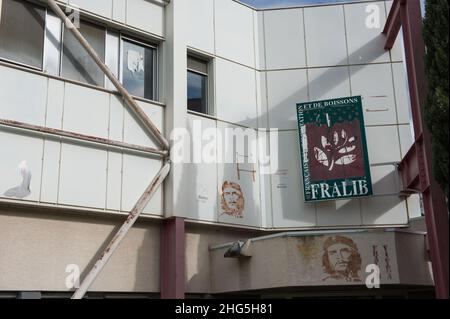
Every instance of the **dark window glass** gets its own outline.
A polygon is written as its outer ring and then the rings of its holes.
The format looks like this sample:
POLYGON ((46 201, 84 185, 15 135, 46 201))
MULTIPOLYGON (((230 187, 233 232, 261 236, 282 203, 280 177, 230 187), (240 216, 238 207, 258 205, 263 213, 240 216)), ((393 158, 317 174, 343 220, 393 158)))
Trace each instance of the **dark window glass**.
POLYGON ((189 110, 201 113, 207 114, 206 90, 207 86, 207 76, 205 75, 188 70, 187 75, 187 88, 188 98, 187 105, 189 110))
POLYGON ((155 99, 154 92, 155 92, 154 85, 154 67, 156 55, 155 50, 153 48, 130 41, 123 40, 122 69, 122 81, 125 88, 133 95, 146 98, 151 100, 155 99))
MULTIPOLYGON (((64 77, 89 84, 100 86, 104 86, 104 74, 95 62, 73 35, 69 29, 65 28, 64 30, 63 43, 63 58, 61 75, 64 77)), ((105 43, 106 29, 86 22, 80 22, 80 26, 79 30, 104 62, 105 58, 105 43)))
POLYGON ((4 0, 0 2, 1 7, 0 10, 1 14, 0 21, 0 58, 6 59, 42 69, 44 38, 45 12, 41 7, 23 1, 9 0, 4 0))

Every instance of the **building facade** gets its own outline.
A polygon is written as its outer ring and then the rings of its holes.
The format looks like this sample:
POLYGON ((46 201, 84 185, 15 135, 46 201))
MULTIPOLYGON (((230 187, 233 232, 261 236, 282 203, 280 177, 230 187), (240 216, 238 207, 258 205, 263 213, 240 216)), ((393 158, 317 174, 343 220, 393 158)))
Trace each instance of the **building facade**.
MULTIPOLYGON (((87 293, 87 298, 128 297, 236 296, 271 297, 352 296, 368 297, 432 295, 433 287, 424 229, 420 227, 422 211, 419 195, 403 197, 397 166, 413 142, 408 89, 401 36, 390 51, 384 50, 385 36, 381 34, 393 1, 365 1, 340 4, 264 10, 258 10, 232 0, 97 0, 58 1, 59 5, 154 124, 171 142, 171 171, 87 293), (361 95, 373 196, 305 204, 299 148, 296 103, 361 95), (373 271, 372 264, 379 270, 380 288, 368 289, 365 280, 373 271), (234 249, 238 245, 236 258, 223 257, 234 249)), ((151 151, 159 146, 71 32, 44 1, 2 0, 0 28, 0 248, 0 294, 5 297, 70 297, 77 273, 84 277, 164 162, 151 151)))

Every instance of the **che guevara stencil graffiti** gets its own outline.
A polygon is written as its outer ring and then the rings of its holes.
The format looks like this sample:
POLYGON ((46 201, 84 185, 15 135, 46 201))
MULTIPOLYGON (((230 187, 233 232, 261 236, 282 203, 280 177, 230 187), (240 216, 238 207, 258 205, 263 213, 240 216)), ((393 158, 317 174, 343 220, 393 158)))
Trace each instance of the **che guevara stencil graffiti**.
POLYGON ((360 282, 361 280, 360 276, 362 260, 356 244, 352 239, 344 236, 336 236, 332 237, 328 237, 323 244, 322 265, 325 276, 323 277, 322 281, 335 281, 356 282, 360 282))
POLYGON ((372 189, 365 134, 361 96, 304 103, 297 104, 297 108, 304 189, 304 197, 306 201, 326 200, 353 197, 367 196, 372 194, 372 189))
POLYGON ((20 184, 7 190, 8 191, 4 192, 4 196, 9 197, 14 197, 22 199, 30 195, 31 193, 30 187, 31 179, 32 174, 28 166, 26 161, 23 161, 19 163, 18 168, 20 175, 21 180, 20 184))
POLYGON ((226 181, 222 184, 221 195, 221 206, 222 214, 226 214, 233 217, 238 218, 243 218, 244 209, 245 201, 243 192, 239 184, 231 181, 226 181))

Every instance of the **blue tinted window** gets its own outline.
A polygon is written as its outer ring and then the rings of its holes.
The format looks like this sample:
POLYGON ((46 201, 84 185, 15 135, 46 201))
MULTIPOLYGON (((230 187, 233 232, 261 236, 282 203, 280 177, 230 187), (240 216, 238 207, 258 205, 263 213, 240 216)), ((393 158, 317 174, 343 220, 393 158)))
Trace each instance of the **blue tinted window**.
POLYGON ((207 76, 202 74, 191 71, 187 71, 187 86, 188 100, 187 102, 188 110, 206 114, 207 112, 206 94, 207 80, 207 76))

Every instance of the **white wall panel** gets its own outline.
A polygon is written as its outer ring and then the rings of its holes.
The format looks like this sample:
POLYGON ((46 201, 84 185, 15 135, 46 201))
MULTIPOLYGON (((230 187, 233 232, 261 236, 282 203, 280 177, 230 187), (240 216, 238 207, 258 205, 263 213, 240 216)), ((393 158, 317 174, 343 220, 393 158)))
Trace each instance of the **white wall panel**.
MULTIPOLYGON (((258 131, 257 133, 259 142, 258 155, 258 160, 260 187, 260 191, 261 213, 262 218, 261 222, 263 227, 273 227, 272 208, 272 200, 271 177, 272 169, 270 157, 271 151, 270 146, 270 133, 263 131, 258 131)), ((273 165, 275 170, 278 164, 274 161, 273 165)), ((274 149, 275 154, 276 149, 274 149)))
POLYGON ((323 7, 304 8, 305 22, 306 43, 307 61, 308 66, 329 66, 347 64, 347 55, 344 20, 343 6, 325 6, 323 7))
POLYGON ((120 210, 121 206, 122 178, 122 159, 123 155, 121 153, 113 152, 108 152, 107 184, 107 191, 106 208, 113 210, 120 210))
POLYGON ((276 69, 297 68, 306 66, 305 55, 305 44, 303 20, 303 16, 302 9, 289 9, 287 10, 277 10, 264 12, 266 59, 268 70, 276 69))
POLYGON ((63 81, 48 78, 48 91, 46 115, 45 126, 58 129, 62 129, 63 112, 64 96, 64 87, 65 85, 63 81))
POLYGON ((366 127, 366 131, 367 145, 370 165, 371 164, 388 163, 401 161, 400 153, 399 138, 397 130, 397 126, 376 126, 374 127, 366 127))
POLYGON ((268 114, 267 93, 267 89, 266 72, 262 72, 256 71, 256 80, 257 100, 257 104, 258 128, 268 128, 268 114))
POLYGON ((264 11, 256 11, 255 14, 254 24, 255 26, 255 55, 256 59, 255 60, 256 64, 255 68, 259 70, 265 70, 266 68, 265 42, 264 23, 264 11))
POLYGON ((249 68, 221 59, 216 59, 216 95, 217 117, 224 120, 246 126, 257 127, 257 109, 256 94, 255 71, 249 68))
POLYGON ((143 30, 160 36, 164 36, 164 8, 160 6, 145 0, 126 0, 126 23, 129 25, 143 30))
POLYGON ((345 5, 345 15, 347 39, 349 59, 350 64, 354 64, 380 62, 390 62, 389 52, 384 49, 386 38, 382 33, 386 20, 386 16, 384 2, 375 2, 345 5))
MULTIPOLYGON (((400 29, 399 33, 396 39, 393 47, 390 52, 391 52, 391 57, 392 61, 402 61, 403 59, 403 50, 404 52, 403 44, 403 40, 402 29, 400 29)), ((393 3, 393 1, 387 1, 385 2, 386 10, 386 16, 388 16, 393 3)))
POLYGON ((318 100, 329 99, 350 96, 350 85, 348 67, 334 67, 332 68, 316 68, 308 69, 309 92, 311 101, 318 100))
POLYGON ((43 160, 42 173, 41 194, 40 201, 52 203, 57 203, 58 199, 59 174, 60 170, 60 158, 61 142, 50 140, 45 140, 44 149, 43 160))
POLYGON ((364 121, 366 125, 373 125, 396 124, 397 119, 391 68, 391 64, 379 64, 375 65, 355 66, 350 67, 352 92, 352 95, 361 95, 364 114, 364 121))
POLYGON ((61 163, 59 197, 59 203, 63 204, 101 208, 105 208, 106 192, 107 158, 107 152, 103 150, 73 144, 63 143, 61 150, 61 163))
POLYGON ((327 226, 331 227, 336 226, 358 226, 362 224, 362 221, 360 205, 360 199, 346 199, 348 200, 325 201, 316 203, 317 213, 317 222, 318 226, 327 226))
POLYGON ((39 200, 41 178, 43 143, 42 139, 0 130, 0 197, 8 197, 14 199, 22 198, 25 200, 31 200, 35 201, 39 200), (24 171, 27 176, 31 175, 31 179, 24 178, 21 171, 24 171), (30 193, 26 192, 29 186, 30 193), (16 197, 17 194, 23 196, 16 197), (20 189, 15 188, 20 186, 20 189))
POLYGON ((222 151, 224 156, 218 166, 218 211, 219 209, 218 221, 220 222, 260 227, 261 225, 261 213, 259 189, 259 180, 258 167, 256 161, 257 157, 257 148, 245 147, 244 139, 247 139, 250 145, 256 141, 256 131, 252 129, 244 129, 221 122, 217 122, 217 126, 223 137, 223 144, 226 148, 222 151), (242 217, 236 217, 226 213, 222 208, 222 187, 225 181, 239 184, 244 202, 242 213, 242 217), (228 138, 233 138, 234 133, 238 142, 234 143, 228 138), (255 170, 255 173, 240 170, 238 175, 238 169, 255 170), (225 131, 231 127, 234 131, 225 131), (237 164, 238 160, 246 162, 237 164))
POLYGON ((83 9, 107 18, 111 19, 112 17, 112 0, 94 0, 96 1, 88 0, 69 0, 69 4, 71 5, 75 5, 83 9))
POLYGON ((181 209, 176 214, 187 218, 211 221, 217 221, 217 186, 217 155, 215 147, 216 139, 214 135, 216 131, 216 121, 193 115, 188 115, 188 119, 187 128, 190 133, 192 143, 196 143, 197 147, 190 148, 192 154, 199 146, 200 153, 198 158, 186 159, 187 163, 183 164, 183 171, 181 179, 179 182, 182 186, 183 191, 178 196, 177 201, 182 202, 181 209))
MULTIPOLYGON (((130 211, 161 168, 161 161, 154 159, 125 154, 123 156, 123 171, 122 194, 122 211, 130 211)), ((144 209, 143 213, 162 215, 162 191, 159 187, 148 204, 144 209)))
POLYGON ((112 0, 112 14, 113 20, 123 23, 125 23, 126 17, 126 1, 120 0, 112 0))
POLYGON ((407 76, 404 64, 402 63, 393 63, 392 65, 396 102, 398 117, 398 122, 403 124, 406 123, 410 123, 412 116, 411 116, 409 92, 407 76))
POLYGON ((407 198, 408 214, 408 215, 410 219, 412 218, 421 217, 423 213, 423 209, 420 196, 419 194, 413 194, 407 198))
POLYGON ((47 93, 47 78, 45 77, 22 71, 7 67, 0 66, 0 99, 1 103, 0 110, 0 119, 14 120, 43 126, 45 121, 45 112, 47 93), (28 88, 25 95, 23 91, 23 88, 28 88))
MULTIPOLYGON (((124 114, 124 141, 128 143, 140 145, 150 147, 159 147, 158 145, 143 126, 140 122, 127 107, 124 114)), ((162 132, 164 131, 162 127, 163 119, 163 108, 160 106, 138 101, 138 103, 146 114, 152 121, 157 128, 162 132)))
POLYGON ((401 153, 402 159, 406 154, 407 152, 411 147, 414 141, 413 133, 410 125, 400 125, 398 126, 399 130, 401 153))
POLYGON ((406 205, 406 201, 402 200, 396 195, 392 196, 378 196, 367 198, 361 199, 362 207, 363 224, 367 225, 394 224, 405 224, 408 222, 408 218, 406 205))
POLYGON ((269 113, 269 126, 273 128, 286 129, 293 129, 297 128, 296 104, 302 102, 308 101, 306 70, 287 70, 283 71, 275 71, 267 72, 268 103, 269 113))
POLYGON ((104 92, 87 88, 82 86, 66 83, 65 88, 64 105, 63 128, 65 130, 71 131, 94 136, 106 138, 108 137, 109 114, 109 107, 110 99, 109 94, 104 92))
POLYGON ((249 8, 231 0, 215 0, 215 24, 216 46, 216 54, 222 57, 253 67, 255 66, 254 30, 253 14, 253 10, 249 8))
POLYGON ((187 42, 189 46, 214 54, 214 1, 208 0, 188 0, 187 8, 188 8, 187 42))
POLYGON ((278 165, 278 169, 272 176, 272 195, 274 227, 312 227, 316 225, 316 209, 314 203, 304 203, 303 198, 303 187, 301 167, 297 133, 296 131, 286 131, 282 132, 278 132, 279 141, 278 146, 279 152, 278 165))
POLYGON ((370 167, 371 176, 373 188, 373 193, 376 195, 390 195, 399 193, 401 187, 400 176, 394 165, 385 165, 381 166, 374 166, 370 167))
POLYGON ((115 95, 110 95, 110 106, 109 129, 109 139, 119 141, 123 141, 123 127, 124 121, 125 107, 123 103, 122 104, 122 99, 115 95))

